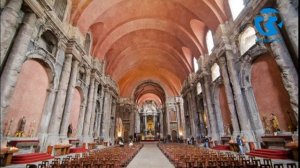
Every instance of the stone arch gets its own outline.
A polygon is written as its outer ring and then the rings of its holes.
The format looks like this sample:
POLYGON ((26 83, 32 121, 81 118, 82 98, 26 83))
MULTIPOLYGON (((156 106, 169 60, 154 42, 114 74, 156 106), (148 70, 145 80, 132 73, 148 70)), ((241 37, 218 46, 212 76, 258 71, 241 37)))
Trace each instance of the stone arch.
POLYGON ((212 100, 214 116, 212 116, 215 121, 216 121, 217 125, 217 133, 221 138, 224 134, 224 119, 223 119, 221 107, 220 102, 220 87, 223 83, 223 82, 221 78, 222 77, 218 77, 212 84, 212 100))
POLYGON ((279 126, 281 130, 285 131, 289 131, 289 126, 296 128, 297 124, 295 119, 293 116, 293 112, 290 101, 288 93, 284 86, 284 84, 281 76, 281 72, 279 67, 276 62, 272 56, 270 52, 263 54, 252 61, 251 72, 251 77, 250 79, 254 94, 255 99, 258 109, 258 113, 261 118, 265 116, 270 120, 270 114, 273 113, 276 115, 279 121, 279 126))
POLYGON ((79 87, 75 87, 73 96, 72 97, 71 108, 70 115, 71 113, 69 123, 72 124, 73 129, 71 137, 76 135, 79 118, 81 107, 81 106, 83 102, 83 93, 81 88, 79 87))
POLYGON ((92 33, 90 32, 89 31, 86 35, 84 43, 84 48, 86 52, 87 55, 90 55, 91 50, 93 42, 92 33))
POLYGON ((17 129, 18 122, 19 118, 14 118, 25 116, 26 120, 25 131, 24 131, 26 136, 31 136, 33 137, 37 135, 36 133, 47 123, 43 123, 44 113, 46 109, 49 95, 49 88, 51 85, 50 83, 53 78, 50 72, 51 72, 50 67, 39 59, 29 59, 23 63, 18 79, 14 92, 12 96, 12 100, 8 108, 8 112, 6 118, 7 120, 13 119, 18 121, 13 121, 12 126, 11 133, 14 134, 17 129), (34 104, 31 102, 35 102, 34 104))
POLYGON ((40 50, 41 49, 48 54, 48 53, 52 55, 52 56, 56 56, 56 54, 58 50, 58 43, 59 41, 58 34, 54 32, 52 27, 41 27, 40 29, 39 35, 37 39, 40 50))

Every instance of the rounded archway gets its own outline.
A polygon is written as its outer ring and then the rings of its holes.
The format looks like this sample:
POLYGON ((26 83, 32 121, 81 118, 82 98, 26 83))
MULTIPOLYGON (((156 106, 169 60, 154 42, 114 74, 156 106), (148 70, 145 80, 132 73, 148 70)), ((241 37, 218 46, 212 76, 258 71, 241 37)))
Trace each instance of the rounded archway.
POLYGON ((49 89, 49 85, 51 77, 49 75, 50 68, 38 60, 30 59, 25 62, 22 66, 16 86, 12 97, 11 102, 8 108, 8 112, 5 118, 9 130, 5 133, 9 136, 15 136, 15 133, 24 127, 23 136, 28 137, 32 137, 36 136, 37 131, 39 128, 40 122, 44 108, 45 101, 47 96, 47 89, 49 89), (25 122, 22 127, 20 122, 23 117, 25 117, 25 122))
POLYGON ((262 121, 266 119, 266 122, 270 122, 272 112, 278 118, 279 124, 279 128, 283 131, 288 131, 296 126, 292 116, 292 111, 289 99, 289 95, 284 87, 279 68, 272 56, 268 53, 259 57, 254 61, 252 65, 251 76, 251 81, 260 117, 262 121))

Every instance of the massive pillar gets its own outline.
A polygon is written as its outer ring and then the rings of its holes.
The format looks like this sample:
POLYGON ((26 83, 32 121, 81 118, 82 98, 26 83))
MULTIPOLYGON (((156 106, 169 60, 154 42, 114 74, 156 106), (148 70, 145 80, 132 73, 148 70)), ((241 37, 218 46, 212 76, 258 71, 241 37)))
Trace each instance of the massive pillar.
POLYGON ((0 56, 0 64, 1 70, 3 68, 4 62, 6 58, 7 52, 13 40, 13 38, 15 34, 19 24, 20 17, 19 13, 23 2, 23 0, 10 0, 8 4, 5 6, 1 12, 0 27, 1 27, 0 40, 0 45, 1 49, 0 56))
POLYGON ((91 137, 95 136, 93 134, 95 131, 94 124, 95 120, 96 110, 95 112, 96 107, 97 95, 98 97, 97 93, 99 85, 99 84, 100 83, 96 82, 93 94, 94 94, 93 98, 92 107, 92 113, 90 122, 89 135, 91 137))
MULTIPOLYGON (((67 92, 67 94, 64 111, 61 125, 60 130, 60 135, 65 138, 66 138, 69 124, 71 107, 75 87, 77 78, 78 70, 78 65, 79 63, 75 58, 72 63, 72 67, 69 84, 67 92)), ((73 127, 75 127, 74 125, 73 127)))
POLYGON ((91 71, 89 68, 87 71, 85 80, 86 86, 84 90, 84 100, 81 104, 80 108, 80 112, 77 126, 77 137, 81 137, 83 133, 83 128, 85 117, 86 111, 86 107, 88 100, 88 96, 89 88, 88 86, 90 85, 91 79, 90 81, 91 75, 91 71))
POLYGON ((210 129, 210 135, 213 141, 220 139, 219 138, 217 135, 217 124, 215 118, 214 112, 212 104, 210 83, 211 83, 211 77, 210 73, 204 72, 202 72, 204 76, 203 77, 204 85, 204 89, 206 101, 207 108, 208 112, 208 117, 207 115, 209 121, 210 129))
POLYGON ((91 140, 89 136, 89 128, 91 124, 90 122, 91 118, 92 109, 94 96, 95 80, 95 76, 94 75, 96 74, 92 74, 91 79, 88 95, 87 107, 84 119, 83 130, 83 142, 89 142, 91 140))
POLYGON ((297 57, 298 58, 299 58, 298 53, 298 11, 296 11, 295 7, 291 4, 291 0, 276 0, 281 18, 283 20, 284 24, 285 27, 293 48, 297 57))
POLYGON ((114 143, 115 137, 115 123, 116 119, 115 121, 116 104, 116 101, 113 97, 111 105, 111 116, 110 120, 112 121, 110 121, 109 136, 110 138, 112 143, 114 143))
POLYGON ((108 142, 110 141, 109 137, 109 133, 110 129, 109 130, 111 119, 111 112, 112 98, 111 94, 109 92, 108 88, 105 88, 105 92, 104 105, 104 109, 103 114, 104 112, 103 121, 103 131, 102 129, 104 141, 108 142))
MULTIPOLYGON (((298 98, 298 74, 294 65, 292 61, 291 56, 284 42, 283 43, 283 38, 280 33, 270 36, 268 36, 268 40, 272 43, 270 44, 273 54, 273 55, 282 72, 281 74, 285 88, 288 92, 290 99, 291 106, 293 110, 294 114, 295 124, 298 125, 298 109, 299 111, 298 105, 299 107, 298 98)), ((270 17, 269 14, 265 14, 264 17, 266 19, 270 17)), ((274 28, 277 29, 277 32, 280 32, 277 27, 277 25, 274 25, 274 28)), ((272 23, 275 24, 277 23, 272 23)))
POLYGON ((49 135, 48 136, 48 144, 51 144, 55 142, 58 142, 58 136, 61 123, 66 97, 69 81, 71 72, 72 60, 73 55, 71 54, 66 54, 65 62, 64 63, 63 70, 61 75, 61 79, 59 85, 58 91, 56 97, 51 118, 52 123, 49 125, 48 130, 49 135))
POLYGON ((101 91, 99 100, 100 104, 98 115, 96 129, 96 137, 99 137, 101 132, 101 125, 103 109, 104 92, 104 90, 101 84, 100 88, 101 86, 101 91))
MULTIPOLYGON (((235 67, 235 58, 237 58, 237 57, 233 52, 231 49, 226 49, 226 54, 227 66, 229 74, 230 80, 231 81, 233 90, 235 103, 238 117, 241 129, 241 134, 246 138, 248 142, 255 142, 255 138, 251 129, 251 125, 250 120, 247 114, 246 107, 244 101, 243 96, 241 92, 241 87, 239 82, 238 73, 235 67)), ((246 146, 247 150, 249 149, 248 143, 246 146)))
POLYGON ((240 130, 239 125, 236 114, 236 110, 234 104, 232 90, 230 84, 230 83, 226 66, 226 58, 222 56, 219 59, 219 63, 221 71, 222 77, 224 83, 226 95, 228 105, 230 113, 231 113, 231 121, 233 129, 233 135, 235 138, 238 133, 239 135, 240 130))
POLYGON ((31 39, 34 28, 34 27, 36 20, 36 15, 32 13, 28 13, 27 15, 26 13, 23 21, 23 25, 20 28, 18 33, 15 39, 15 42, 12 47, 7 61, 2 73, 1 78, 1 126, 0 130, 1 132, 0 137, 2 134, 2 125, 7 112, 7 107, 8 107, 15 87, 18 79, 19 73, 24 62, 26 58, 25 55, 26 52, 31 39))

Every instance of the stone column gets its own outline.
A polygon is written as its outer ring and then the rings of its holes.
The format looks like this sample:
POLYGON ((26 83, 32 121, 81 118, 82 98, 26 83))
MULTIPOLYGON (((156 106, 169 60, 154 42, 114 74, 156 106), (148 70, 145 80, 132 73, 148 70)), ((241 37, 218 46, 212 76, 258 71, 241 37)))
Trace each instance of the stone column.
POLYGON ((101 86, 100 100, 98 101, 100 101, 99 114, 97 125, 96 132, 96 137, 99 137, 100 136, 101 128, 102 115, 103 111, 103 105, 104 93, 102 85, 101 86))
POLYGON ((189 114, 190 118, 189 116, 190 121, 191 131, 191 137, 192 135, 195 139, 196 135, 196 125, 195 120, 197 120, 197 117, 195 117, 195 102, 193 98, 193 96, 191 92, 194 92, 191 90, 189 90, 187 94, 189 114))
POLYGON ((103 137, 105 141, 109 142, 109 134, 110 128, 109 130, 111 119, 111 109, 112 101, 111 103, 112 99, 111 94, 109 92, 108 88, 105 88, 105 92, 104 105, 104 109, 103 114, 104 112, 103 121, 103 137))
POLYGON ((298 58, 299 58, 298 51, 298 11, 296 11, 295 7, 291 4, 291 0, 276 0, 281 18, 282 19, 284 23, 284 27, 285 27, 287 31, 286 31, 288 35, 291 42, 293 48, 297 57, 298 58))
POLYGON ((211 136, 212 140, 217 140, 220 138, 217 135, 217 124, 215 118, 214 112, 212 104, 211 91, 210 93, 211 89, 210 87, 211 81, 211 74, 206 72, 202 72, 207 74, 204 74, 204 89, 205 95, 207 106, 207 116, 209 121, 210 129, 211 136))
POLYGON ((47 96, 43 110, 39 128, 38 132, 37 130, 40 143, 40 152, 46 151, 47 143, 46 145, 47 131, 49 125, 52 111, 53 105, 55 98, 56 93, 56 89, 51 88, 46 91, 48 92, 47 96))
POLYGON ((26 52, 31 39, 34 28, 35 23, 37 18, 36 19, 36 15, 32 13, 29 13, 24 16, 23 24, 20 28, 18 33, 15 39, 15 42, 12 47, 6 64, 1 75, 1 92, 0 90, 1 98, 1 110, 0 108, 1 114, 1 126, 0 130, 1 132, 0 137, 2 134, 2 124, 7 112, 7 107, 9 106, 11 98, 13 94, 18 78, 22 65, 26 59, 25 54, 26 52))
POLYGON ((111 136, 109 136, 113 144, 114 144, 115 136, 115 120, 116 122, 115 118, 116 104, 116 103, 114 98, 113 98, 111 106, 111 116, 110 121, 111 119, 110 124, 110 129, 109 127, 110 132, 109 135, 111 136))
POLYGON ((64 63, 63 70, 61 75, 61 79, 59 85, 58 91, 56 97, 55 103, 54 104, 53 111, 51 117, 51 123, 48 128, 49 137, 48 138, 48 144, 52 144, 54 142, 58 142, 58 137, 60 126, 62 121, 62 117, 65 103, 68 86, 71 72, 72 54, 66 54, 66 57, 64 63))
MULTIPOLYGON (((299 108, 298 95, 298 74, 292 61, 291 56, 284 42, 283 43, 283 38, 279 32, 278 34, 271 36, 268 37, 268 40, 272 42, 270 44, 273 54, 274 58, 281 70, 281 74, 285 88, 288 92, 290 99, 291 106, 293 110, 294 114, 295 123, 298 127, 298 112, 299 108)), ((276 28, 278 33, 279 31, 277 25, 274 25, 274 28, 276 28)), ((269 17, 268 15, 264 15, 265 20, 266 19, 270 18, 269 17)))
POLYGON ((156 135, 156 115, 154 113, 153 117, 154 131, 154 135, 156 135))
MULTIPOLYGON (((72 106, 73 97, 76 84, 77 77, 78 71, 78 65, 79 63, 75 58, 72 63, 72 67, 69 84, 67 92, 67 94, 64 111, 61 125, 60 130, 60 135, 64 138, 66 138, 69 124, 70 120, 71 104, 72 106)), ((73 128, 76 126, 72 126, 73 128)))
POLYGON ((92 101, 93 105, 92 106, 92 112, 89 131, 89 136, 92 137, 93 137, 93 133, 95 130, 94 126, 96 111, 95 112, 96 107, 97 95, 98 97, 97 93, 99 85, 99 84, 97 81, 94 89, 93 103, 92 101))
MULTIPOLYGON (((237 113, 241 129, 241 134, 247 137, 247 141, 251 142, 255 142, 255 139, 251 130, 251 125, 250 120, 247 114, 246 108, 244 101, 243 96, 241 92, 241 87, 239 82, 238 73, 236 69, 235 68, 235 59, 234 61, 235 56, 232 50, 228 49, 226 51, 227 69, 228 67, 229 77, 232 84, 234 95, 234 97, 237 113)), ((248 146, 246 146, 247 150, 249 149, 248 146)))
POLYGON ((136 126, 135 124, 136 130, 135 129, 136 133, 140 133, 141 132, 140 129, 140 115, 138 112, 136 115, 136 126))
POLYGON ((84 120, 86 111, 86 107, 88 96, 88 91, 89 87, 88 87, 90 84, 90 80, 91 74, 90 69, 88 69, 86 74, 85 83, 86 86, 84 90, 84 95, 83 100, 85 100, 81 103, 79 116, 78 120, 77 129, 77 137, 82 137, 83 129, 84 120))
POLYGON ((229 79, 226 66, 226 58, 222 56, 220 56, 218 61, 219 61, 220 68, 222 76, 223 81, 224 83, 226 95, 228 105, 231 116, 231 121, 233 129, 233 135, 235 138, 238 133, 239 135, 240 130, 238 120, 236 114, 236 110, 234 104, 232 90, 231 88, 229 79))
POLYGON ((87 105, 87 107, 84 119, 83 132, 83 142, 87 142, 86 143, 90 141, 89 132, 89 128, 91 124, 90 122, 91 118, 92 109, 94 94, 95 83, 95 79, 94 74, 91 76, 91 80, 89 90, 87 105))
POLYGON ((162 111, 160 111, 160 122, 159 120, 160 124, 160 137, 163 138, 164 134, 164 124, 163 119, 164 119, 162 111))
POLYGON ((147 132, 147 116, 148 115, 144 114, 144 129, 145 127, 144 131, 145 135, 147 132))
POLYGON ((1 49, 0 56, 0 65, 1 69, 3 68, 5 59, 7 54, 7 52, 13 40, 13 38, 19 25, 19 20, 21 20, 19 14, 23 1, 24 0, 10 0, 8 4, 4 7, 1 13, 0 25, 1 29, 0 37, 0 45, 1 49))

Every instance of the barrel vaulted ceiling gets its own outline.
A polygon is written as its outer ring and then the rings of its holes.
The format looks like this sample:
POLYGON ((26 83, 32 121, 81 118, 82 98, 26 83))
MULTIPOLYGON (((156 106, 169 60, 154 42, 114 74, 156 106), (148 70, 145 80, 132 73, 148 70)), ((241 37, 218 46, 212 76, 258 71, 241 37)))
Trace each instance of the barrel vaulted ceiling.
MULTIPOLYGON (((93 40, 91 55, 106 60, 106 72, 118 83, 121 97, 132 97, 137 87, 150 81, 161 86, 167 96, 179 96, 183 81, 189 73, 193 71, 193 57, 197 59, 202 55, 207 52, 205 38, 208 30, 214 32, 219 24, 224 22, 229 18, 230 14, 227 0, 72 0, 72 8, 71 21, 73 25, 78 27, 83 34, 91 33, 93 40)), ((157 86, 149 84, 144 95, 140 95, 141 100, 145 101, 149 99, 158 101, 157 86)))

